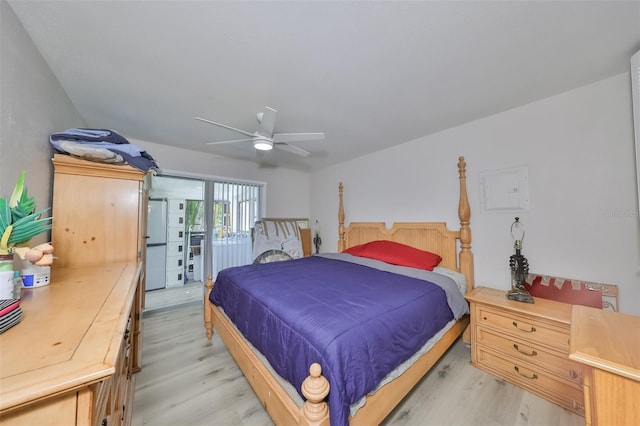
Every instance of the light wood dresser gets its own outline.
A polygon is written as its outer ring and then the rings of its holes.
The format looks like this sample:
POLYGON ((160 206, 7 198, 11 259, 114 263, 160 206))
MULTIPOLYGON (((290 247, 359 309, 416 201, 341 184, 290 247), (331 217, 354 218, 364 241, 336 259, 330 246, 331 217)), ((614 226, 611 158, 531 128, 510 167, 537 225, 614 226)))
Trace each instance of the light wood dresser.
POLYGON ((585 374, 584 395, 586 409, 585 418, 587 426, 606 425, 640 425, 640 317, 575 305, 572 312, 570 358, 584 364, 586 368, 585 374))
POLYGON ((507 300, 506 291, 481 287, 477 287, 465 297, 470 302, 471 318, 471 364, 477 367, 553 402, 579 415, 584 415, 583 390, 583 365, 569 359, 569 344, 571 313, 571 304, 536 298, 533 304, 507 300))
POLYGON ((135 380, 133 375, 134 361, 132 356, 140 342, 133 338, 132 330, 134 317, 139 314, 135 308, 141 270, 141 262, 132 262, 86 267, 55 268, 55 277, 49 286, 23 290, 21 305, 23 317, 21 322, 0 336, 0 425, 113 425, 128 424, 130 420, 135 380))

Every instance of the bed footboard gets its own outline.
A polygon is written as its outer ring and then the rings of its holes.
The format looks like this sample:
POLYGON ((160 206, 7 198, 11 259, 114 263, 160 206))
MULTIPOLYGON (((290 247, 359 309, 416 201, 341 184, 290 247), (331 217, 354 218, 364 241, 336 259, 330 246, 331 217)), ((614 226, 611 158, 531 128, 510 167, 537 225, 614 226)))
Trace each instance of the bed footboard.
POLYGON ((207 338, 212 339, 214 326, 218 330, 218 334, 252 387, 254 391, 276 424, 283 425, 312 426, 329 426, 329 410, 325 399, 329 392, 330 386, 328 381, 322 374, 321 366, 316 363, 312 364, 309 369, 310 374, 303 382, 301 390, 306 399, 305 403, 300 407, 293 401, 267 368, 262 363, 249 347, 242 336, 221 311, 208 300, 214 285, 212 278, 209 276, 205 284, 204 299, 204 322, 207 338))
POLYGON ((318 363, 313 363, 309 368, 310 375, 303 381, 301 390, 306 399, 302 409, 301 422, 299 424, 319 426, 329 425, 329 412, 327 403, 324 401, 328 394, 330 389, 329 381, 321 375, 322 369, 318 363))

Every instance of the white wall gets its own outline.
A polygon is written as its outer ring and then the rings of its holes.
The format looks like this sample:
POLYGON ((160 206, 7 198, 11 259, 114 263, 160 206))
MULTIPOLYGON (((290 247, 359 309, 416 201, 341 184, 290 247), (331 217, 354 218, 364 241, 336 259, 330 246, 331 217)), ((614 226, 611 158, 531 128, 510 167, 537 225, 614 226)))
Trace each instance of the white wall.
POLYGON ((620 285, 621 312, 640 315, 640 239, 629 74, 623 74, 569 92, 410 142, 313 173, 311 183, 313 220, 319 219, 324 251, 335 251, 337 247, 337 183, 344 181, 346 221, 408 221, 441 220, 458 227, 457 206, 458 186, 456 163, 459 155, 466 156, 468 192, 472 210, 471 225, 475 258, 476 284, 503 289, 509 289, 508 257, 514 252, 509 230, 516 214, 508 213, 480 214, 479 172, 527 165, 529 170, 530 211, 518 214, 526 229, 523 251, 533 272, 620 285))
POLYGON ((218 177, 266 183, 266 216, 271 217, 310 217, 310 197, 309 193, 310 173, 284 168, 263 168, 252 162, 233 159, 216 155, 176 148, 144 141, 130 139, 130 141, 146 150, 158 163, 162 170, 178 171, 200 176, 218 177))
MULTIPOLYGON (((77 126, 83 126, 83 121, 43 59, 12 10, 5 1, 0 1, 0 194, 6 197, 10 195, 21 170, 26 170, 26 181, 29 195, 35 197, 38 208, 51 207, 52 183, 52 167, 51 160, 53 151, 48 141, 48 137, 51 132, 77 126)), ((48 236, 42 235, 35 238, 34 243, 46 240, 48 236)))
MULTIPOLYGON (((35 196, 37 205, 44 208, 51 205, 52 185, 52 149, 48 141, 49 134, 69 128, 86 126, 82 119, 6 1, 0 1, 0 56, 0 195, 9 196, 21 170, 26 170, 29 194, 35 196)), ((261 169, 255 164, 197 152, 177 149, 157 144, 132 140, 130 141, 142 146, 160 163, 163 168, 214 176, 253 180, 267 183, 267 216, 309 217, 309 173, 283 169, 261 169)))

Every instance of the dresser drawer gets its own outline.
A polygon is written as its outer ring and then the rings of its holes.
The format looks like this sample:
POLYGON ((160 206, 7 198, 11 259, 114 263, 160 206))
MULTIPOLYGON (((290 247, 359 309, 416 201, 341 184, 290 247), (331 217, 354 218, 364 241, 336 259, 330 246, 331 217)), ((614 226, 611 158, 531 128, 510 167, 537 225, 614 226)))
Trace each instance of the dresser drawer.
POLYGON ((478 327, 476 331, 476 343, 478 344, 503 353, 515 362, 525 362, 534 364, 561 378, 570 381, 580 388, 583 383, 583 366, 579 363, 572 361, 565 355, 553 351, 536 344, 529 343, 522 340, 500 335, 492 329, 482 327, 478 327))
POLYGON ((167 255, 166 260, 165 268, 167 271, 171 271, 176 270, 181 271, 185 269, 184 264, 184 259, 182 255, 170 255, 172 256, 167 255))
POLYGON ((169 214, 182 214, 185 210, 185 200, 181 199, 168 199, 168 203, 167 210, 169 214))
POLYGON ((499 334, 505 333, 517 339, 522 339, 557 350, 564 354, 568 354, 569 348, 569 329, 543 322, 538 318, 531 318, 514 314, 510 312, 506 312, 481 305, 477 305, 475 312, 476 324, 492 328, 500 332, 499 334))
POLYGON ((508 357, 502 355, 482 346, 477 346, 477 361, 480 367, 496 374, 511 383, 515 384, 552 401, 577 414, 584 416, 583 391, 573 383, 559 379, 551 374, 541 367, 508 357))
POLYGON ((185 223, 184 214, 182 213, 177 214, 169 213, 167 216, 167 227, 172 228, 179 228, 184 229, 185 227, 185 223))
POLYGON ((181 227, 170 227, 168 228, 167 229, 167 241, 170 242, 179 242, 184 243, 185 239, 185 232, 184 227, 180 228, 181 227))
POLYGON ((185 246, 184 241, 168 241, 167 246, 166 253, 167 257, 176 256, 182 258, 184 258, 185 246))
POLYGON ((184 285, 184 269, 173 269, 166 271, 166 287, 176 287, 184 285))

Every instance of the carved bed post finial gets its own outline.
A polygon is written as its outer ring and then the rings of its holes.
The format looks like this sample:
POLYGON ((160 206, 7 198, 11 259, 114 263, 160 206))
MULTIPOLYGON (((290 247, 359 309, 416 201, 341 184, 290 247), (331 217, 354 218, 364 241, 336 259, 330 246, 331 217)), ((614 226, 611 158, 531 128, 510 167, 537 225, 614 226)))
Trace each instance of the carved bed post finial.
POLYGON ((339 181, 339 187, 338 185, 339 193, 339 205, 338 216, 339 226, 338 231, 339 235, 338 244, 338 251, 341 252, 345 249, 345 242, 344 237, 345 233, 344 228, 344 219, 345 217, 343 203, 343 183, 339 181))
POLYGON ((460 196, 458 210, 460 225, 460 239, 461 243, 460 264, 461 272, 466 276, 468 281, 467 285, 468 289, 472 288, 474 284, 473 280, 474 276, 473 265, 473 255, 471 251, 471 239, 470 218, 471 212, 467 194, 466 181, 466 163, 463 156, 460 156, 458 163, 460 186, 460 196))
POLYGON ((211 340, 213 333, 213 328, 211 308, 209 300, 209 296, 212 290, 214 283, 211 275, 209 275, 204 285, 205 289, 204 294, 204 324, 206 332, 207 339, 211 340))
POLYGON ((324 425, 329 426, 329 412, 327 404, 324 400, 328 394, 330 389, 329 383, 325 377, 321 375, 322 369, 318 363, 313 363, 309 369, 310 375, 303 381, 301 390, 306 399, 302 409, 302 414, 300 424, 317 426, 324 425))

